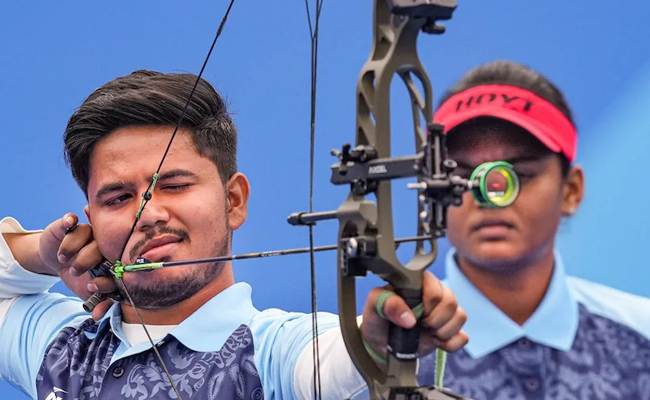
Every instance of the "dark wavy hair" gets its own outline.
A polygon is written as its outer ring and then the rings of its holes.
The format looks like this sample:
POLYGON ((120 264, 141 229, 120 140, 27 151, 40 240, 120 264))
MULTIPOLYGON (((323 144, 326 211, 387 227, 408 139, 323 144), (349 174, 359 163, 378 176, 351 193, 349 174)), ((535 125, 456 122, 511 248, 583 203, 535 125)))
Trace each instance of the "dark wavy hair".
MULTIPOLYGON (((86 195, 89 181, 90 162, 93 150, 100 141, 116 129, 132 126, 176 126, 196 80, 196 76, 192 74, 164 73, 146 70, 140 70, 109 82, 95 90, 72 115, 67 125, 64 136, 66 162, 70 167, 74 178, 86 195)), ((223 99, 207 81, 201 79, 185 112, 181 127, 192 133, 194 145, 199 154, 210 158, 218 168, 221 180, 225 183, 237 171, 237 130, 223 99)))

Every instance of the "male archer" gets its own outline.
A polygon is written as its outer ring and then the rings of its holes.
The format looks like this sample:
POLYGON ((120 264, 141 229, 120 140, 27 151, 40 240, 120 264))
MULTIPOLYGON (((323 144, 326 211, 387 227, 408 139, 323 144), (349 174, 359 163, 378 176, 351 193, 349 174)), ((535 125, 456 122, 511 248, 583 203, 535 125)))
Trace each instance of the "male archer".
MULTIPOLYGON (((231 254, 232 233, 246 221, 249 181, 236 167, 237 130, 220 96, 207 81, 200 80, 155 183, 151 198, 131 233, 134 216, 164 152, 196 79, 194 75, 138 71, 107 83, 92 93, 71 117, 65 132, 65 158, 88 201, 84 211, 92 226, 80 224, 72 213, 51 224, 42 232, 28 233, 14 219, 6 218, 0 222, 4 240, 0 240, 0 376, 33 398, 90 399, 128 398, 145 399, 263 399, 313 398, 311 316, 274 309, 259 311, 252 305, 250 285, 235 282, 231 262, 166 268, 147 273, 127 273, 122 280, 126 291, 111 278, 97 278, 88 283, 87 270, 104 258, 128 264, 141 257, 154 261, 190 260, 231 254), (45 292, 57 279, 58 274, 79 297, 86 298, 93 291, 110 292, 119 288, 125 300, 114 304, 98 322, 83 311, 79 300, 45 292)), ((467 318, 450 291, 428 272, 424 277, 421 353, 438 347, 451 352, 461 348, 469 339, 460 329, 467 318)), ((319 313, 322 399, 349 398, 365 387, 346 352, 335 315, 319 313)), ((415 316, 399 296, 391 296, 377 310, 378 287, 369 294, 360 327, 365 341, 378 359, 386 355, 387 320, 408 329, 417 323, 415 316)))

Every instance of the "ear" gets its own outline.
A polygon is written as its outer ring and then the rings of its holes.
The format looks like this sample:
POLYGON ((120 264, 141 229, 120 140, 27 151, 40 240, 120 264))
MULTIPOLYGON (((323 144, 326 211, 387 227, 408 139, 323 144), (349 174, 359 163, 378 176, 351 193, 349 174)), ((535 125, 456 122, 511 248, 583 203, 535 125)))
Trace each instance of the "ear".
POLYGON ((248 180, 244 174, 238 172, 233 175, 226 184, 226 203, 229 225, 232 230, 236 230, 246 221, 248 202, 250 191, 250 185, 248 180))
POLYGON ((84 211, 86 216, 89 223, 90 224, 92 225, 92 223, 89 209, 89 205, 85 205, 87 206, 84 206, 84 211))
POLYGON ((577 165, 572 167, 563 185, 563 193, 562 216, 571 216, 576 213, 583 199, 585 188, 584 174, 583 169, 577 165))

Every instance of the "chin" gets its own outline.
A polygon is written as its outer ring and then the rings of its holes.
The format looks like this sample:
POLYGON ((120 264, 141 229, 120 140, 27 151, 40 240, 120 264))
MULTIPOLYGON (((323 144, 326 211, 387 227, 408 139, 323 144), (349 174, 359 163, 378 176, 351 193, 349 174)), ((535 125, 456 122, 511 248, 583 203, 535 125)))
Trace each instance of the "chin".
POLYGON ((155 270, 151 272, 144 272, 134 273, 126 277, 126 285, 135 303, 139 308, 148 309, 158 309, 170 307, 186 300, 198 293, 218 278, 222 269, 220 265, 212 265, 202 268, 193 268, 189 266, 155 270))
POLYGON ((468 247, 469 251, 458 251, 459 256, 465 259, 477 268, 486 269, 497 272, 503 272, 512 271, 520 266, 522 261, 525 257, 526 253, 523 249, 511 243, 505 242, 484 242, 476 245, 472 245, 468 247))

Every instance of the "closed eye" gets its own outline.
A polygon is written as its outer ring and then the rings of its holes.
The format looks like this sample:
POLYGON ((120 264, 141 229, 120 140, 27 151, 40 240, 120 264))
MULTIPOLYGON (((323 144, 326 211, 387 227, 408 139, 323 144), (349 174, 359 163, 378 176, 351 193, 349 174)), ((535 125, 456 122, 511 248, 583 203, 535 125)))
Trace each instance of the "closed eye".
POLYGON ((181 191, 185 190, 190 187, 190 184, 168 184, 160 187, 161 190, 170 191, 181 191))

